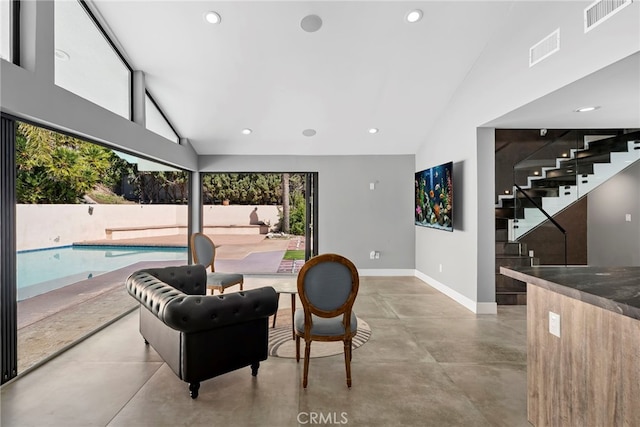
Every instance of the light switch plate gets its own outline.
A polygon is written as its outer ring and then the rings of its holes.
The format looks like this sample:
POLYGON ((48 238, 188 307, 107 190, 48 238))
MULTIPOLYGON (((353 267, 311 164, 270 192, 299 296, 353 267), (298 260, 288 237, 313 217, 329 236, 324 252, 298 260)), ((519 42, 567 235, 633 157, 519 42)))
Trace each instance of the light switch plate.
POLYGON ((553 335, 560 337, 560 315, 556 313, 552 312, 549 312, 549 332, 553 335))

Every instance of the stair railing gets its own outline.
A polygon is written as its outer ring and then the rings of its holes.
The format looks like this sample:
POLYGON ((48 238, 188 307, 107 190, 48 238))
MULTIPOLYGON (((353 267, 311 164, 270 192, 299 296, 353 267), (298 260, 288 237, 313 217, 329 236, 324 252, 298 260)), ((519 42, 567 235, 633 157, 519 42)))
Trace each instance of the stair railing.
MULTIPOLYGON (((513 195, 517 197, 517 192, 519 192, 525 196, 539 211, 543 213, 548 220, 563 234, 564 242, 564 265, 566 266, 568 265, 567 252, 568 251, 567 244, 567 233, 565 229, 551 216, 532 198, 521 188, 518 184, 514 183, 514 187, 516 188, 516 194, 513 195)), ((513 226, 517 228, 517 225, 513 226)))

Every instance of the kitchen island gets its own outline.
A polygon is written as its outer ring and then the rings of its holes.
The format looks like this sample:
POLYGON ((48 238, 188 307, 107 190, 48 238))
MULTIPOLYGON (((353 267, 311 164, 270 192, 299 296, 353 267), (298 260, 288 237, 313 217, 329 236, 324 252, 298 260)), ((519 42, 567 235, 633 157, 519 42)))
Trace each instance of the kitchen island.
POLYGON ((528 419, 534 426, 640 426, 640 267, 599 267, 577 266, 573 267, 537 266, 533 267, 501 267, 502 274, 527 283, 527 337, 528 419))

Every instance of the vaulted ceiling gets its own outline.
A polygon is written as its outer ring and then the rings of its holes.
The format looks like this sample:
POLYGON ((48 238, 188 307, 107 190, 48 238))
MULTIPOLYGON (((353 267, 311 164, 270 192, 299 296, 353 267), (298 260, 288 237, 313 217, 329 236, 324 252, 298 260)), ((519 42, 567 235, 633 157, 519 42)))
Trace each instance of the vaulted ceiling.
MULTIPOLYGON (((132 66, 145 72, 147 86, 180 135, 187 138, 199 154, 409 154, 415 152, 481 53, 487 42, 506 17, 513 2, 426 2, 258 1, 254 2, 156 1, 126 1, 94 0, 91 4, 132 66), (306 32, 300 24, 307 15, 317 15, 323 22, 318 31, 306 32), (405 17, 414 9, 422 9, 423 18, 410 24, 405 17), (221 16, 220 24, 207 23, 203 15, 213 10, 221 16), (315 136, 305 136, 302 131, 315 129, 315 136), (241 132, 246 128, 253 130, 248 136, 241 132), (368 131, 373 128, 380 130, 375 135, 368 131)), ((540 100, 520 111, 496 120, 495 124, 517 127, 534 126, 559 127, 545 122, 564 99, 561 93, 549 101, 540 100)), ((621 91, 627 81, 618 80, 621 91)), ((574 114, 566 120, 580 120, 574 114)), ((638 80, 626 74, 625 79, 638 80)), ((565 121, 561 127, 573 125, 565 121)))

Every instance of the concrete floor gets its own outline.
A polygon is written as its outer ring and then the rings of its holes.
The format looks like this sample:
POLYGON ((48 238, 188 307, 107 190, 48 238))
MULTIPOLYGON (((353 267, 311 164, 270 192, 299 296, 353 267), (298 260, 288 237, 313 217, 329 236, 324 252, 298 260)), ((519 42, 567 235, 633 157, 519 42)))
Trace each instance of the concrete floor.
MULTIPOLYGON (((151 347, 145 346, 139 333, 137 311, 126 316, 40 367, 2 387, 0 425, 5 426, 289 426, 317 424, 361 426, 529 426, 526 417, 526 306, 499 306, 497 315, 475 315, 415 277, 363 277, 355 307, 357 315, 366 320, 373 330, 370 340, 354 352, 352 366, 353 388, 346 388, 342 355, 312 359, 307 390, 301 387, 302 363, 296 364, 295 360, 273 357, 262 363, 257 378, 251 377, 249 367, 203 382, 198 399, 191 400, 185 383, 177 378, 151 347)), ((284 280, 277 276, 246 276, 246 289, 284 280)), ((286 308, 289 296, 282 296, 280 309, 286 308)))

